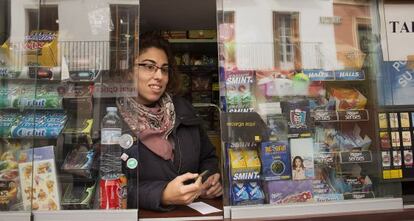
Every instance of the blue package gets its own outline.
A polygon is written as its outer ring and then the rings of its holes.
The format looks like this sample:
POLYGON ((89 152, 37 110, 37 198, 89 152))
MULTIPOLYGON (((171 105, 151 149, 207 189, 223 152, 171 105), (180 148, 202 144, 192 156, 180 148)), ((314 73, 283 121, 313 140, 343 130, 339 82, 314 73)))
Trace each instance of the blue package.
POLYGON ((235 204, 239 204, 245 201, 248 201, 249 199, 249 194, 247 191, 247 187, 243 184, 245 183, 239 182, 234 182, 232 188, 233 194, 233 201, 235 204))
POLYGON ((249 195, 249 199, 252 200, 264 200, 264 194, 260 186, 257 182, 249 182, 245 185, 247 186, 247 191, 249 195))
POLYGON ((261 142, 261 150, 260 152, 262 164, 262 178, 265 180, 287 180, 291 179, 291 158, 290 154, 289 145, 287 141, 276 141, 272 142, 261 142))
POLYGON ((60 133, 63 127, 63 125, 51 123, 46 123, 38 125, 34 123, 24 122, 22 122, 17 125, 11 127, 11 137, 15 138, 28 137, 46 137, 50 138, 57 137, 60 133))

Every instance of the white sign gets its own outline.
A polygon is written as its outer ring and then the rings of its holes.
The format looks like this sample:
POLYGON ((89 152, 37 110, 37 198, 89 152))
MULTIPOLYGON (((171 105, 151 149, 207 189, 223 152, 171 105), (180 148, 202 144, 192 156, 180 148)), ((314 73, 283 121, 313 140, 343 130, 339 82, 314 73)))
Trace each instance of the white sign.
POLYGON ((381 17, 381 41, 383 52, 383 57, 384 61, 405 61, 409 55, 414 55, 414 10, 414 4, 384 4, 382 12, 380 9, 381 17))
POLYGON ((96 83, 94 89, 93 96, 97 98, 111 98, 132 97, 137 97, 138 93, 133 83, 110 83, 106 84, 96 83))
POLYGON ((323 24, 341 24, 342 22, 342 18, 339 16, 335 16, 329 17, 325 16, 321 16, 320 19, 320 23, 323 24))

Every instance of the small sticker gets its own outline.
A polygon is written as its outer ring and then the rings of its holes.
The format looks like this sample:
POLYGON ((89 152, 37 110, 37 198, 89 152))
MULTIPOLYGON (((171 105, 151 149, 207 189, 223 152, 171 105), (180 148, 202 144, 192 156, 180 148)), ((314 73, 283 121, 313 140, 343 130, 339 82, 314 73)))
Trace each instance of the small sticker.
POLYGON ((119 139, 119 144, 122 148, 127 149, 128 149, 132 146, 134 141, 133 137, 129 134, 123 134, 119 139))
POLYGON ((130 157, 125 153, 123 153, 120 158, 124 161, 125 161, 130 157))
POLYGON ((135 169, 137 167, 138 163, 138 162, 135 158, 132 158, 128 159, 127 163, 127 167, 130 169, 135 169))

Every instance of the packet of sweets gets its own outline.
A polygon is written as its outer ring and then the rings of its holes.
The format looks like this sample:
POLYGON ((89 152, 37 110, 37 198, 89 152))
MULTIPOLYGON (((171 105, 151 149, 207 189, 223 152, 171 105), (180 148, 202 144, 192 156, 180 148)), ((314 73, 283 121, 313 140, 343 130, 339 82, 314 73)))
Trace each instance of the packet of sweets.
POLYGON ((246 169, 247 169, 255 171, 260 172, 261 166, 260 160, 258 156, 258 154, 256 150, 243 150, 244 159, 246 163, 246 169))
POLYGON ((247 187, 241 182, 235 182, 234 184, 233 182, 232 190, 233 202, 236 204, 240 204, 243 202, 249 201, 249 195, 247 191, 247 187))
POLYGON ((231 168, 233 173, 236 171, 243 170, 246 168, 246 162, 242 151, 238 150, 235 150, 229 149, 230 161, 231 168))
POLYGON ((249 199, 252 200, 264 200, 265 197, 263 192, 260 186, 257 182, 248 182, 247 184, 246 182, 247 190, 247 191, 249 195, 249 199))

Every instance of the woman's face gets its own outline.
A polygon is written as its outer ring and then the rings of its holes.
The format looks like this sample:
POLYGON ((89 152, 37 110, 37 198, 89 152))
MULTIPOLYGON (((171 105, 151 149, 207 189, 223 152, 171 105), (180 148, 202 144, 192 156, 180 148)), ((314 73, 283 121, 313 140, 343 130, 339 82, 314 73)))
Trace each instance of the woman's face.
POLYGON ((165 91, 169 79, 168 72, 168 59, 166 53, 162 50, 154 47, 150 47, 142 52, 137 59, 135 63, 135 79, 135 84, 138 90, 138 98, 137 100, 140 104, 147 105, 154 103, 158 101, 165 91))
POLYGON ((296 168, 300 168, 302 164, 301 160, 298 158, 295 159, 295 164, 296 168))

